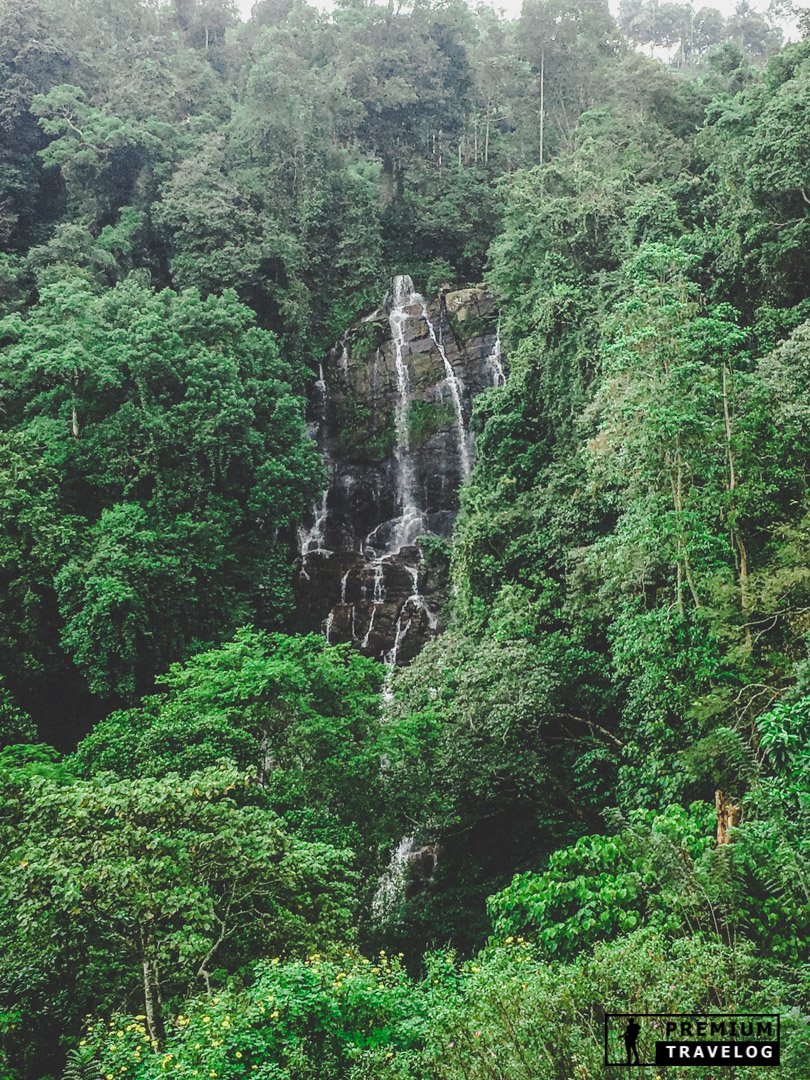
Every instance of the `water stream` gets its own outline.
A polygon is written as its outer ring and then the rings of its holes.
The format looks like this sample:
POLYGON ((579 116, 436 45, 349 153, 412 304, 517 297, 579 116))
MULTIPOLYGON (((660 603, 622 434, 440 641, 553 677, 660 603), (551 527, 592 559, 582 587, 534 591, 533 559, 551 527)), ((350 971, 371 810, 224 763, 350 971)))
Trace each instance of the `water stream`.
POLYGON ((307 556, 316 553, 326 556, 330 556, 334 553, 325 547, 325 527, 328 516, 328 489, 323 492, 320 504, 314 511, 315 519, 313 525, 308 529, 299 529, 300 550, 305 561, 307 556))
POLYGON ((422 300, 414 293, 412 279, 406 275, 394 277, 393 305, 389 315, 389 319, 394 347, 398 397, 395 413, 396 443, 395 452, 398 470, 400 516, 391 546, 397 549, 411 542, 422 530, 422 515, 416 504, 413 490, 414 482, 414 471, 409 442, 408 418, 411 396, 410 377, 405 358, 405 342, 404 325, 411 316, 409 308, 422 300))
POLYGON ((348 330, 325 363, 319 363, 311 412, 336 487, 324 492, 313 512, 313 525, 298 531, 302 558, 301 577, 314 596, 331 596, 333 605, 320 624, 328 642, 349 640, 386 663, 384 697, 390 698, 394 670, 419 649, 424 636, 437 628, 438 620, 430 606, 431 576, 422 568, 415 541, 436 526, 436 535, 445 536, 455 501, 456 484, 468 480, 472 466, 472 438, 465 421, 466 398, 488 385, 501 386, 505 381, 499 337, 468 348, 447 335, 445 310, 434 316, 408 275, 396 275, 388 303, 361 321, 372 328, 356 344, 348 330), (392 422, 391 449, 380 467, 386 481, 370 480, 361 442, 352 449, 355 458, 345 457, 340 425, 357 416, 379 434, 381 416, 392 422), (416 443, 410 414, 415 400, 427 407, 442 401, 452 402, 452 426, 441 429, 452 439, 446 451, 426 450, 423 434, 416 443), (368 495, 354 496, 362 490, 372 493, 379 512, 376 517, 368 512, 368 495), (345 509, 360 507, 361 532, 345 509), (430 452, 450 455, 432 462, 430 452), (361 350, 371 334, 371 345, 366 354, 361 350), (323 559, 331 559, 333 570, 327 570, 323 559), (365 412, 354 412, 360 402, 365 412))
POLYGON ((446 375, 446 381, 451 393, 456 419, 457 438, 460 468, 463 481, 469 480, 471 467, 467 433, 464 421, 463 409, 461 397, 461 387, 453 368, 447 356, 442 342, 438 336, 428 314, 427 307, 423 298, 416 293, 415 302, 420 303, 422 316, 425 322, 431 337, 442 359, 446 375))
POLYGON ((493 382, 493 386, 497 387, 505 385, 506 381, 506 376, 502 365, 501 358, 500 321, 498 323, 495 342, 491 353, 487 359, 487 363, 492 372, 493 382))

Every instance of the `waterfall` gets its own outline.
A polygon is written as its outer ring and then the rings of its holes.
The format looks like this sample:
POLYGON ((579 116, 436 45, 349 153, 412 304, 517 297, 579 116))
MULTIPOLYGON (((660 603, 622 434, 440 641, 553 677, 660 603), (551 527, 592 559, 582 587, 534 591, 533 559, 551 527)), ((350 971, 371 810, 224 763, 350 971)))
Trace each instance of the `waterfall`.
POLYGON ((464 421, 461 386, 428 313, 425 299, 414 290, 412 279, 407 274, 394 277, 393 304, 389 317, 394 345, 397 376, 398 400, 395 417, 397 439, 396 454, 398 463, 402 517, 396 533, 396 545, 401 547, 413 538, 414 530, 422 525, 422 516, 414 501, 413 488, 413 466, 410 453, 408 426, 408 410, 410 402, 410 379, 404 356, 405 342, 403 324, 410 317, 409 308, 418 306, 430 336, 442 360, 456 418, 458 452, 462 481, 469 478, 471 468, 466 429, 464 421))
POLYGON ((315 553, 330 556, 334 553, 325 547, 325 526, 328 515, 328 489, 323 492, 320 505, 314 511, 315 521, 310 529, 299 529, 300 550, 304 560, 309 555, 315 553))
POLYGON ((415 503, 413 491, 413 464, 410 452, 408 425, 408 413, 410 402, 410 379, 404 356, 405 341, 404 324, 410 316, 407 308, 422 300, 414 292, 412 279, 405 274, 394 278, 393 306, 389 318, 394 348, 398 396, 395 413, 396 443, 395 454, 397 462, 401 515, 394 537, 394 547, 400 548, 411 541, 421 529, 422 516, 415 503))
MULTIPOLYGON (((441 848, 434 844, 423 844, 418 847, 415 836, 409 835, 403 837, 391 854, 388 865, 378 880, 378 887, 372 902, 372 915, 378 924, 395 915, 400 904, 409 896, 428 888, 434 879, 435 869, 441 857, 441 848)), ((384 758, 382 765, 384 771, 387 765, 384 758)))
POLYGON ((394 695, 392 686, 394 666, 386 664, 386 669, 381 690, 381 694, 383 709, 383 716, 388 717, 390 707, 394 699, 394 695))
POLYGON ((326 412, 328 404, 328 389, 325 377, 323 362, 319 360, 319 376, 316 381, 315 386, 320 395, 321 401, 321 422, 325 421, 326 417, 326 412))
POLYGON ((506 376, 501 361, 500 320, 498 321, 496 336, 492 351, 487 359, 487 365, 492 369, 493 382, 493 386, 497 387, 505 385, 506 381, 506 376))
POLYGON ((374 568, 373 601, 374 605, 380 604, 385 601, 386 595, 384 581, 383 558, 381 557, 374 560, 372 564, 374 568))
POLYGON ((423 597, 419 594, 418 577, 418 571, 416 567, 409 567, 405 567, 411 580, 413 590, 412 597, 421 601, 423 597))
POLYGON ((338 366, 345 380, 348 382, 349 375, 348 370, 350 356, 348 342, 348 330, 341 340, 341 351, 338 360, 338 366))
POLYGON ((365 649, 368 648, 370 637, 374 624, 378 605, 372 605, 370 620, 364 637, 361 643, 361 648, 365 649))
POLYGON ((384 656, 384 662, 392 671, 397 663, 400 648, 416 617, 424 611, 427 618, 429 629, 435 630, 439 621, 429 607, 425 599, 420 593, 418 579, 418 568, 413 566, 404 567, 411 580, 412 591, 400 608, 395 627, 394 641, 392 647, 384 656), (403 623, 403 617, 407 617, 407 621, 403 623))
POLYGON ((332 480, 307 519, 312 524, 299 530, 301 568, 295 584, 300 606, 330 644, 347 641, 386 664, 384 698, 391 699, 394 669, 415 654, 438 625, 439 582, 423 568, 414 544, 421 534, 448 538, 457 507, 457 486, 469 478, 474 458, 472 436, 465 422, 470 396, 488 385, 501 386, 505 380, 493 298, 479 288, 458 290, 443 299, 440 314, 417 292, 409 275, 396 275, 386 303, 346 331, 315 370, 307 414, 308 427, 321 450, 332 480), (446 310, 458 313, 458 326, 447 322, 446 310), (468 311, 475 316, 464 327, 468 311))
POLYGON ((384 919, 405 898, 406 876, 408 857, 414 848, 414 836, 407 836, 402 838, 398 846, 392 853, 388 866, 380 878, 378 887, 372 902, 372 911, 378 922, 384 919))
POLYGON ((413 619, 413 615, 409 613, 408 620, 405 626, 402 625, 403 617, 410 603, 410 597, 401 608, 396 622, 394 643, 391 649, 384 657, 384 662, 392 672, 395 667, 397 662, 399 650, 413 619))
POLYGON ((413 301, 420 304, 422 317, 426 324, 430 335, 442 359, 446 375, 446 381, 451 393, 456 419, 457 435, 460 467, 463 481, 469 479, 471 467, 467 439, 467 434, 464 422, 460 384, 448 359, 443 345, 437 336, 433 325, 428 315, 426 303, 422 297, 417 294, 413 301))

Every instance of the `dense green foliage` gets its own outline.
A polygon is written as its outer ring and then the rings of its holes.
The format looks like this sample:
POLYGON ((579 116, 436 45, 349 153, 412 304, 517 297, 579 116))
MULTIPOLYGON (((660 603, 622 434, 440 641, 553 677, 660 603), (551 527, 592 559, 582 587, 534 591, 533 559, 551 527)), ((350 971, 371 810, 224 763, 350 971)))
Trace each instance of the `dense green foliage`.
MULTIPOLYGON (((584 1080, 602 1076, 602 1011, 765 1011, 782 1015, 784 1080, 804 1080, 810 1067, 810 273, 810 40, 780 47, 780 32, 743 2, 732 16, 676 3, 624 3, 616 20, 601 0, 528 0, 514 22, 454 0, 391 7, 350 0, 323 14, 300 0, 260 0, 244 23, 228 1, 25 0, 0 4, 0 1071, 1 1080, 154 1080, 165 1075, 239 1080, 584 1080), (477 458, 449 553, 435 537, 419 542, 433 572, 449 577, 448 629, 387 684, 380 664, 316 637, 290 636, 295 530, 324 477, 303 419, 308 370, 356 316, 378 304, 392 272, 411 273, 423 291, 485 279, 498 299, 509 380, 476 400, 477 458), (717 844, 716 789, 737 814, 717 844), (411 860, 391 861, 401 837, 410 837, 411 860), (667 48, 669 64, 643 54, 667 48)), ((415 402, 406 419, 415 446, 447 420, 444 406, 415 402)))
POLYGON ((311 446, 305 443, 299 407, 271 334, 254 327, 251 313, 231 293, 203 300, 195 290, 156 293, 131 279, 100 295, 80 276, 42 286, 38 303, 23 315, 8 316, 0 329, 7 344, 0 359, 4 414, 4 578, 10 583, 2 617, 3 666, 35 701, 37 687, 25 685, 23 671, 65 669, 70 659, 94 692, 105 698, 129 698, 149 687, 155 673, 186 650, 190 641, 222 636, 256 611, 275 618, 289 606, 288 547, 273 536, 296 521, 320 474, 311 446))
POLYGON ((379 726, 380 666, 346 647, 328 648, 319 636, 292 638, 241 629, 233 641, 216 650, 199 653, 184 665, 174 665, 165 679, 167 694, 146 698, 138 708, 109 715, 80 743, 73 760, 79 775, 93 777, 110 772, 127 780, 146 775, 161 777, 177 772, 187 775, 223 757, 254 777, 266 802, 296 834, 352 851, 369 878, 399 821, 397 798, 379 767, 382 754, 394 754, 399 732, 379 726))

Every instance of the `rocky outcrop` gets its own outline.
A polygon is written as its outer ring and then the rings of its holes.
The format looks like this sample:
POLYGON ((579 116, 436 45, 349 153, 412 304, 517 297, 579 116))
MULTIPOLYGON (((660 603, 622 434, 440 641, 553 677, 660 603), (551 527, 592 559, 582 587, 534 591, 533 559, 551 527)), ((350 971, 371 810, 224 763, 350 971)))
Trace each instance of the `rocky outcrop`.
POLYGON ((422 845, 419 849, 410 852, 406 857, 405 878, 405 899, 410 899, 422 892, 432 883, 435 870, 440 860, 442 849, 438 844, 422 845))
POLYGON ((324 360, 310 399, 310 425, 325 459, 331 482, 301 536, 301 563, 297 579, 298 608, 302 627, 321 628, 330 642, 351 641, 366 654, 395 663, 408 662, 439 627, 440 589, 436 574, 422 558, 417 540, 426 536, 448 538, 459 507, 459 491, 475 459, 469 423, 473 399, 479 392, 504 382, 493 299, 483 290, 471 288, 445 294, 428 303, 415 291, 409 278, 399 277, 384 305, 350 329, 324 360))

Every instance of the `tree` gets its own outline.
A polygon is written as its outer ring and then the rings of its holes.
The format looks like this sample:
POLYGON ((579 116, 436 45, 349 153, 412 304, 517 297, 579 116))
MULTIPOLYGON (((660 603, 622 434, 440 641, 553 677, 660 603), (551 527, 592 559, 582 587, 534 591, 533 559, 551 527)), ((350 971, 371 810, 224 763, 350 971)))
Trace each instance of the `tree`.
POLYGON ((709 49, 718 44, 723 40, 725 28, 725 21, 719 10, 709 7, 702 7, 695 13, 692 23, 692 49, 700 55, 704 53, 709 49))
POLYGON ((0 677, 0 749, 8 745, 33 742, 36 737, 36 730, 29 716, 21 711, 3 685, 2 677, 0 677))
POLYGON ((185 775, 219 757, 227 757, 255 778, 271 807, 295 835, 354 850, 350 861, 364 871, 364 888, 373 888, 382 858, 399 836, 405 792, 392 782, 398 736, 396 724, 380 725, 381 665, 350 651, 349 646, 329 647, 320 636, 292 637, 243 628, 223 647, 198 653, 184 664, 175 664, 164 680, 166 695, 148 698, 140 707, 106 718, 78 745, 75 766, 87 777, 110 770, 123 779, 179 772, 185 775), (380 767, 383 758, 390 760, 387 770, 380 767))
POLYGON ((615 55, 618 43, 616 27, 607 5, 599 0, 586 0, 573 6, 560 4, 553 0, 533 0, 523 6, 518 30, 521 56, 531 63, 537 80, 536 95, 540 104, 536 137, 538 153, 530 159, 543 163, 549 146, 571 150, 575 135, 576 116, 597 104, 600 70, 607 58, 615 55))
POLYGON ((154 193, 154 174, 171 162, 174 153, 175 133, 171 127, 153 118, 140 122, 112 115, 89 104, 82 88, 65 84, 54 88, 46 95, 39 95, 32 101, 32 111, 39 116, 43 131, 54 138, 40 153, 45 166, 59 166, 65 182, 71 211, 99 228, 111 223, 117 210, 137 198, 148 205, 150 194, 154 193))
POLYGON ((0 144, 3 150, 3 165, 0 171, 0 233, 4 246, 15 250, 26 249, 38 236, 44 220, 53 221, 61 209, 58 189, 49 183, 38 156, 46 141, 32 110, 33 99, 64 80, 69 68, 71 58, 54 24, 54 20, 36 0, 24 0, 19 4, 4 3, 0 8, 0 76, 3 82, 0 97, 0 144), (43 204, 51 201, 50 209, 43 204))
POLYGON ((697 802, 687 810, 676 804, 665 808, 658 814, 636 810, 613 835, 585 835, 573 845, 555 850, 545 871, 518 875, 509 886, 489 899, 488 906, 497 939, 521 935, 535 940, 542 954, 562 960, 577 955, 597 941, 610 941, 643 925, 676 938, 693 933, 718 934, 728 931, 726 921, 729 916, 736 922, 736 912, 718 902, 712 878, 712 807, 697 802))
POLYGON ((401 771, 401 784, 411 783, 421 804, 419 841, 439 845, 438 889, 427 889, 405 908, 391 913, 392 928, 411 949, 414 941, 447 942, 451 934, 469 948, 481 936, 485 896, 508 878, 509 867, 542 858, 565 837, 578 834, 609 788, 620 743, 609 728, 611 699, 596 657, 564 633, 541 633, 542 619, 515 587, 511 588, 512 613, 505 595, 498 597, 496 623, 489 638, 449 631, 428 646, 397 681, 395 707, 401 729, 417 733, 424 765, 416 786, 408 774, 409 758, 393 759, 392 768, 401 771))
POLYGON ((347 854, 322 844, 310 844, 286 836, 277 817, 267 809, 253 779, 224 764, 183 778, 177 775, 121 781, 109 774, 67 785, 42 778, 4 791, 1 825, 6 853, 0 871, 6 917, 1 925, 10 964, 18 953, 51 941, 79 978, 78 993, 94 993, 85 981, 88 947, 95 963, 103 956, 108 992, 131 994, 138 979, 151 1042, 159 1046, 165 1035, 162 1007, 163 998, 187 991, 200 979, 210 990, 214 969, 242 964, 261 952, 301 949, 348 930, 352 876, 342 868, 347 854))
MULTIPOLYGON (((301 400, 291 391, 298 374, 280 359, 273 336, 254 327, 251 314, 231 294, 204 300, 195 292, 155 294, 133 279, 97 296, 86 281, 76 279, 42 288, 41 302, 28 319, 15 316, 4 324, 7 346, 0 356, 0 381, 5 407, 4 422, 13 446, 40 447, 38 466, 27 466, 23 493, 33 484, 48 497, 7 493, 14 506, 22 500, 39 523, 9 536, 18 572, 38 585, 20 594, 27 604, 59 604, 62 644, 97 695, 128 697, 150 686, 153 676, 192 641, 226 635, 251 614, 272 623, 290 604, 291 529, 320 483, 318 455, 304 433, 301 400)), ((10 666, 20 668, 12 649, 10 666)))

